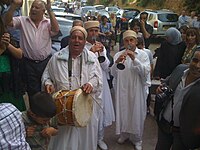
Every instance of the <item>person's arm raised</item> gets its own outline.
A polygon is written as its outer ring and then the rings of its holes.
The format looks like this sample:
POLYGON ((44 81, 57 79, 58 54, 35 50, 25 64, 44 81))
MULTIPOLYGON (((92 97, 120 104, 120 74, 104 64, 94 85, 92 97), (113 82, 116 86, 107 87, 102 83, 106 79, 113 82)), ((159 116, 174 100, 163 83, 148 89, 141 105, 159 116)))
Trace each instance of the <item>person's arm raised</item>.
POLYGON ((53 12, 51 8, 51 4, 50 0, 47 0, 46 9, 49 15, 50 20, 51 24, 51 31, 53 32, 57 32, 58 34, 59 30, 59 27, 57 19, 55 18, 55 14, 53 12))
POLYGON ((6 27, 7 26, 13 26, 12 20, 13 16, 14 13, 16 9, 22 6, 23 2, 23 0, 13 0, 11 4, 10 3, 10 8, 8 10, 5 14, 4 13, 2 17, 3 19, 6 27))

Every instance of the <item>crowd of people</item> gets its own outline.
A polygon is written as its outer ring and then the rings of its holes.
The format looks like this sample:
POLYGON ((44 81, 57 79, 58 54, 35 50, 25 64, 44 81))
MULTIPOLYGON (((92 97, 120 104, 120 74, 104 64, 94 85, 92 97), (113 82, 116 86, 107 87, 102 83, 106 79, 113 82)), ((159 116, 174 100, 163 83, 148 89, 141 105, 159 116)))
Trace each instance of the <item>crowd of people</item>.
MULTIPOLYGON (((34 0, 31 6, 29 16, 22 16, 20 12, 20 8, 23 4, 23 0, 4 0, 0 2, 0 83, 0 135, 1 139, 0 144, 0 149, 15 149, 26 150, 31 149, 39 150, 43 149, 56 150, 96 150, 98 146, 103 150, 107 150, 109 147, 104 140, 104 130, 115 122, 116 124, 116 135, 119 135, 117 142, 122 145, 128 140, 132 142, 135 150, 142 150, 142 139, 144 128, 144 124, 149 108, 149 103, 151 99, 150 87, 152 78, 164 80, 160 86, 156 89, 157 94, 165 92, 162 87, 169 86, 176 81, 177 84, 174 90, 173 100, 168 103, 160 116, 163 124, 158 126, 158 139, 155 150, 170 150, 171 146, 173 150, 187 150, 200 147, 200 134, 199 130, 200 126, 199 96, 198 92, 200 87, 200 39, 199 14, 197 18, 194 11, 191 13, 191 17, 186 16, 184 10, 179 18, 179 29, 173 28, 169 28, 165 34, 166 38, 156 52, 157 61, 154 69, 153 66, 153 55, 149 47, 153 31, 153 27, 147 23, 147 12, 141 13, 140 18, 132 20, 129 29, 125 29, 120 36, 120 50, 112 57, 109 52, 115 49, 117 24, 113 13, 111 20, 105 16, 99 16, 94 20, 88 20, 84 22, 80 20, 74 20, 70 34, 63 38, 61 42, 61 50, 52 55, 51 50, 52 43, 51 38, 59 33, 59 26, 55 16, 51 8, 51 1, 34 0), (78 120, 84 111, 81 110, 92 108, 92 110, 86 125, 81 127, 77 125, 78 120), (30 106, 26 109, 23 96, 26 91, 28 95, 30 106), (61 115, 64 119, 65 124, 62 124, 59 117, 58 103, 62 105, 61 115), (87 106, 82 104, 87 99, 80 99, 87 96, 92 98, 92 102, 87 106), (163 129, 164 124, 173 128, 172 132, 166 133, 163 129), (74 97, 71 99, 66 96, 70 91, 74 91, 74 97), (56 98, 60 96, 64 99, 64 104, 60 99, 56 103, 56 98), (44 17, 46 11, 48 14, 49 18, 44 17), (69 100, 73 105, 68 107, 69 100), (77 107, 77 105, 82 105, 83 108, 77 107), (178 77, 174 81, 174 75, 178 77), (113 90, 113 96, 111 93, 111 87, 113 90), (67 122, 71 119, 72 123, 67 122), (79 113, 78 116, 75 111, 79 113)), ((80 4, 74 11, 78 14, 80 13, 80 4)))

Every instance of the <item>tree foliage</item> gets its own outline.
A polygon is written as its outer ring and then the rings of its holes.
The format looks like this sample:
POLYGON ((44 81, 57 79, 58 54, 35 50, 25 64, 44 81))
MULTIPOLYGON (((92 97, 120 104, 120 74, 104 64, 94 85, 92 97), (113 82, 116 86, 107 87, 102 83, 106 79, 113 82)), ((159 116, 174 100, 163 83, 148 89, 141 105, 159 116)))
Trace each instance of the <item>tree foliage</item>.
POLYGON ((185 1, 184 4, 184 5, 188 11, 195 11, 199 13, 200 13, 200 0, 183 0, 185 1))
MULTIPOLYGON (((200 0, 182 0, 182 1, 184 5, 184 7, 188 12, 195 11, 199 13, 200 13, 200 0)), ((154 4, 159 8, 163 6, 164 6, 166 0, 137 0, 139 6, 144 7, 145 7, 150 4, 154 4)))

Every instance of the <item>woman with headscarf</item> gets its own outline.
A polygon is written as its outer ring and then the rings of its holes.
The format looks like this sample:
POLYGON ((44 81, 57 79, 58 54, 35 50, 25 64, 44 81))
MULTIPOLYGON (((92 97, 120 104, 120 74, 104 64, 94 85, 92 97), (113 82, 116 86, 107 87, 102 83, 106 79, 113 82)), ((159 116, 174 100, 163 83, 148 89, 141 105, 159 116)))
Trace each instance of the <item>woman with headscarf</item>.
POLYGON ((182 41, 181 34, 177 29, 172 27, 167 30, 165 36, 166 34, 166 39, 165 41, 161 43, 161 45, 159 49, 157 62, 156 65, 156 70, 154 76, 154 77, 165 78, 171 74, 175 67, 181 63, 181 60, 184 53, 186 47, 185 42, 182 41))

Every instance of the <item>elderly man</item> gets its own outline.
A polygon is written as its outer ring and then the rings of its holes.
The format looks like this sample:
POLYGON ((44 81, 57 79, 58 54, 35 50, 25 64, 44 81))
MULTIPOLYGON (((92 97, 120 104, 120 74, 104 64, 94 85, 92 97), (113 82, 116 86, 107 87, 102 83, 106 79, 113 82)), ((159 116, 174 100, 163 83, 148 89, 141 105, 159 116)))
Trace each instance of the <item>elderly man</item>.
POLYGON ((102 74, 100 66, 98 61, 93 53, 84 48, 86 42, 87 34, 86 30, 82 27, 76 26, 71 29, 70 33, 69 46, 64 48, 53 56, 50 60, 44 72, 42 80, 43 84, 45 88, 48 93, 52 93, 53 91, 66 90, 74 90, 80 88, 87 94, 91 94, 94 99, 93 106, 93 110, 90 122, 87 126, 82 128, 68 125, 58 127, 59 132, 57 136, 53 137, 49 149, 52 150, 96 150, 97 148, 98 121, 99 115, 99 105, 101 105, 101 99, 100 95, 102 90, 102 74))
POLYGON ((106 55, 106 50, 102 43, 101 43, 97 41, 99 34, 99 22, 97 21, 88 21, 86 22, 85 22, 84 26, 87 31, 88 35, 87 37, 86 48, 94 53, 98 58, 99 59, 102 72, 103 76, 103 85, 102 98, 102 102, 103 110, 101 110, 99 125, 98 130, 98 144, 101 149, 104 150, 108 149, 108 148, 104 141, 103 142, 104 134, 104 128, 110 125, 112 125, 112 122, 115 121, 115 118, 113 106, 112 99, 108 83, 109 72, 109 68, 110 62, 106 55))
MULTIPOLYGON (((67 46, 68 46, 69 42, 70 35, 68 35, 64 37, 61 39, 61 49, 67 46)), ((72 26, 72 27, 76 26, 80 26, 83 27, 83 21, 79 20, 74 20, 72 26)))
POLYGON ((113 82, 113 86, 115 91, 116 109, 116 134, 120 134, 120 138, 118 139, 118 143, 122 144, 129 138, 135 146, 136 150, 142 150, 142 138, 144 123, 146 116, 146 104, 147 92, 146 88, 149 82, 148 82, 150 71, 150 63, 147 54, 143 51, 139 50, 136 46, 137 42, 137 36, 135 32, 131 30, 126 30, 123 35, 123 39, 124 45, 126 49, 115 54, 114 59, 114 64, 111 69, 111 73, 114 77, 113 82), (118 69, 117 67, 122 61, 124 66, 124 70, 119 70, 123 68, 118 69))
MULTIPOLYGON (((25 75, 27 82, 27 91, 29 96, 31 96, 40 91, 41 91, 41 77, 44 70, 51 56, 51 36, 55 36, 59 31, 59 26, 54 14, 51 9, 51 5, 50 0, 47 0, 47 4, 46 4, 41 0, 35 0, 32 4, 30 11, 30 14, 27 18, 27 16, 12 17, 12 15, 8 16, 6 22, 10 22, 9 26, 12 26, 17 29, 20 29, 20 47, 23 51, 24 58, 23 59, 24 65, 25 75), (47 9, 47 11, 50 19, 44 18, 44 14, 47 9)), ((20 5, 21 5, 20 0, 14 0, 12 4, 11 2, 10 8, 7 13, 8 14, 13 14, 14 10, 20 5)))

